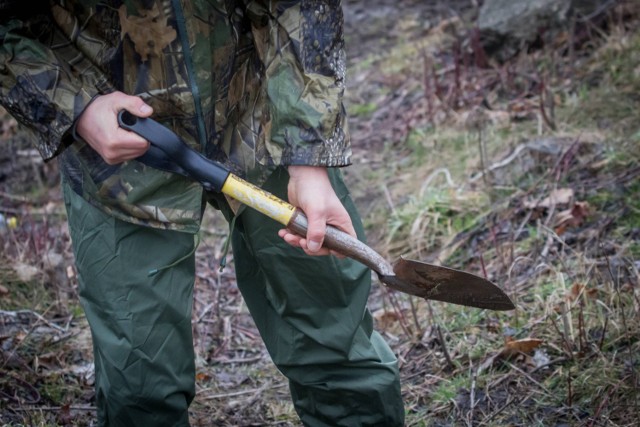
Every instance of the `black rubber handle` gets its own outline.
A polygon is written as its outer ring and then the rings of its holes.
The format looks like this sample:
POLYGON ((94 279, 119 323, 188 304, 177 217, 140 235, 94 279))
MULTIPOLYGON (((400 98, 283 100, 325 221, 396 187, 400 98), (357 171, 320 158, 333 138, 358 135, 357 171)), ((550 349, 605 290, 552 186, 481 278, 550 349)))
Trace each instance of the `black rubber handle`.
POLYGON ((186 176, 199 182, 206 190, 220 192, 230 172, 221 164, 207 158, 190 147, 173 132, 161 124, 150 118, 140 118, 124 110, 119 112, 118 117, 119 125, 124 129, 134 132, 149 141, 152 147, 142 156, 138 160, 150 166, 180 174, 186 176))

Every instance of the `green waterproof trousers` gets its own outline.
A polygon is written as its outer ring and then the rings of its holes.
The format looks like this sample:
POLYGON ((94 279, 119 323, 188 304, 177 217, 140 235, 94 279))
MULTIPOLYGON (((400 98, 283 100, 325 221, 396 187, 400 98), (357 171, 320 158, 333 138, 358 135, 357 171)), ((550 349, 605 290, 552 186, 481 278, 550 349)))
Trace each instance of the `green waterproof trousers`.
MULTIPOLYGON (((195 273, 194 239, 192 234, 143 227, 118 220, 93 207, 63 183, 65 199, 80 285, 80 298, 92 331, 96 373, 96 401, 100 426, 188 426, 188 405, 194 397, 195 373, 191 323, 192 296, 195 273), (158 273, 149 277, 149 271, 156 269, 158 273)), ((305 426, 402 426, 404 415, 396 358, 378 333, 374 332, 372 319, 366 305, 370 287, 370 271, 355 261, 330 257, 311 257, 288 245, 276 235, 280 225, 251 209, 244 209, 236 219, 232 239, 238 285, 274 362, 289 380, 293 404, 305 426)), ((362 226, 338 170, 330 171, 334 188, 352 217, 357 231, 362 236, 362 226)), ((284 169, 278 169, 263 186, 267 190, 285 199, 288 176, 284 169)), ((230 219, 233 214, 222 196, 212 194, 209 202, 230 219)))

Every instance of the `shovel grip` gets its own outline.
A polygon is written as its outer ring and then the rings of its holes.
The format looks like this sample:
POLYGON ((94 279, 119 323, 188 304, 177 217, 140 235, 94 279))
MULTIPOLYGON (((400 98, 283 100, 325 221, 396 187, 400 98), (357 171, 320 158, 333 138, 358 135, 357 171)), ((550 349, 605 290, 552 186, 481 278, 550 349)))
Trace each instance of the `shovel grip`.
MULTIPOLYGON (((392 267, 383 257, 361 241, 333 226, 327 224, 323 246, 362 263, 382 276, 390 276, 395 274, 392 267)), ((305 214, 301 210, 296 209, 287 228, 299 235, 306 236, 308 228, 308 220, 305 214)))
POLYGON ((222 187, 230 173, 226 168, 219 163, 211 160, 188 146, 173 132, 161 124, 149 118, 140 118, 122 109, 117 116, 120 127, 138 134, 150 142, 151 148, 145 157, 159 165, 165 165, 173 163, 178 167, 177 173, 186 173, 192 179, 201 183, 206 190, 220 192, 222 187))

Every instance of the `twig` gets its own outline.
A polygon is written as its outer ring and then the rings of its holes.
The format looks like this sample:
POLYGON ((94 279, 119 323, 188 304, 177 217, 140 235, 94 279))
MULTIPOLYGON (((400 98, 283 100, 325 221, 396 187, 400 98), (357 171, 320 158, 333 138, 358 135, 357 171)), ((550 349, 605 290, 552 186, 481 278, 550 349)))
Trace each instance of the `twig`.
POLYGON ((0 198, 3 198, 11 200, 18 201, 24 203, 33 203, 33 199, 31 199, 25 196, 21 196, 15 195, 0 191, 0 198))
POLYGON ((382 188, 385 196, 385 198, 392 212, 393 216, 397 216, 397 212, 396 210, 389 191, 387 186, 383 184, 382 188))
POLYGON ((520 402, 523 398, 517 399, 519 398, 511 397, 510 398, 505 404, 495 411, 493 413, 490 417, 483 419, 480 424, 486 424, 490 422, 499 414, 503 412, 506 408, 514 403, 520 402))
POLYGON ((604 341, 606 334, 607 329, 609 320, 609 316, 605 316, 605 320, 602 332, 598 346, 599 349, 602 353, 603 344, 604 346, 604 341))
POLYGON ((573 360, 573 353, 571 345, 567 339, 566 335, 561 332, 559 328, 554 319, 549 316, 549 320, 551 320, 553 326, 558 334, 562 339, 564 344, 565 344, 565 349, 566 353, 568 356, 569 360, 573 360))
POLYGON ((426 100, 426 110, 427 116, 432 123, 434 120, 434 110, 432 94, 433 90, 430 83, 430 79, 429 72, 430 66, 429 59, 425 51, 422 52, 423 66, 423 78, 424 92, 424 96, 426 100))
POLYGON ((540 370, 558 363, 569 361, 570 359, 566 357, 559 357, 539 366, 537 366, 533 369, 532 369, 531 373, 534 373, 540 370))
POLYGON ((411 308, 412 316, 414 323, 415 328, 416 326, 416 333, 418 336, 422 336, 424 332, 420 324, 414 298, 415 297, 411 296, 409 297, 409 301, 411 308))
POLYGON ((446 360, 448 364, 452 369, 454 366, 453 362, 447 348, 441 329, 439 325, 435 325, 436 331, 446 360))
POLYGON ((231 397, 242 396, 242 395, 259 393, 263 392, 267 390, 272 390, 284 387, 289 384, 285 382, 283 382, 272 386, 270 382, 264 386, 254 389, 237 391, 235 392, 214 394, 208 396, 204 396, 200 399, 207 400, 222 399, 231 397))
POLYGON ((599 15, 604 12, 612 6, 618 1, 616 0, 608 0, 607 2, 603 4, 597 9, 588 15, 587 16, 583 16, 577 19, 579 22, 586 23, 590 21, 599 15))
POLYGON ((15 318, 22 314, 29 314, 34 316, 39 321, 54 329, 56 329, 61 332, 67 332, 69 331, 49 321, 40 314, 31 310, 26 310, 8 311, 4 310, 0 310, 0 316, 5 316, 15 318))
POLYGON ((527 379, 538 387, 542 390, 551 398, 564 406, 564 403, 542 384, 533 378, 528 374, 513 364, 507 361, 503 362, 509 366, 509 367, 517 371, 527 379))
MULTIPOLYGON (((629 328, 627 322, 627 318, 625 313, 625 309, 620 292, 620 288, 619 275, 614 276, 609 256, 606 257, 607 268, 611 276, 614 288, 620 304, 620 311, 622 323, 624 330, 624 334, 631 343, 632 339, 629 335, 629 328)), ((634 373, 635 375, 635 367, 634 360, 633 347, 630 345, 626 346, 629 354, 629 365, 634 373)))
MULTIPOLYGON (((571 309, 570 305, 567 301, 563 299, 561 303, 561 316, 563 324, 564 333, 568 338, 573 346, 575 344, 575 340, 573 328, 573 322, 571 309)), ((562 286, 562 289, 565 295, 567 294, 567 290, 563 274, 558 271, 557 276, 562 286)))
POLYGON ((472 379, 470 393, 470 407, 468 415, 468 424, 473 427, 474 410, 477 403, 475 400, 475 395, 476 385, 479 367, 473 369, 473 364, 471 356, 469 354, 470 365, 470 369, 472 372, 472 379))
POLYGON ((427 302, 428 312, 431 323, 435 329, 438 336, 438 340, 440 343, 442 348, 449 367, 455 367, 450 356, 442 333, 439 325, 436 323, 434 311, 430 301, 425 301, 427 302))
POLYGON ((252 363, 260 361, 266 358, 265 357, 264 355, 260 355, 253 357, 249 358, 219 359, 212 359, 212 362, 214 362, 218 364, 241 364, 252 363))
POLYGON ((391 304, 398 318, 400 326, 404 332, 408 336, 413 336, 413 335, 408 325, 402 309, 401 308, 395 296, 395 292, 385 288, 385 292, 388 296, 391 304))
POLYGON ((570 367, 567 371, 567 389, 568 393, 567 398, 568 400, 567 405, 570 409, 573 405, 573 392, 571 375, 571 371, 570 367))
POLYGON ((455 188, 456 186, 451 176, 450 171, 446 168, 438 168, 431 173, 426 179, 420 189, 419 194, 421 198, 424 193, 436 176, 442 174, 446 178, 447 184, 450 188, 455 188))
POLYGON ((489 183, 487 174, 483 172, 487 169, 486 168, 487 164, 486 159, 487 159, 486 146, 485 140, 483 137, 484 134, 481 126, 477 131, 479 151, 480 157, 480 162, 481 170, 483 171, 482 177, 485 187, 488 191, 490 187, 490 183, 489 183))
POLYGON ((97 411, 97 408, 95 406, 83 405, 75 405, 71 406, 30 406, 10 407, 9 409, 13 411, 19 412, 42 411, 65 411, 69 410, 78 411, 97 411))
POLYGON ((552 131, 556 131, 557 127, 555 123, 554 114, 554 110, 553 108, 554 104, 553 93, 550 94, 545 81, 541 75, 540 78, 539 108, 543 121, 552 131), (549 109, 550 115, 547 114, 547 110, 545 106, 545 99, 549 100, 551 104, 549 109))
POLYGON ((521 144, 515 148, 513 152, 506 158, 500 161, 493 164, 475 176, 468 181, 472 183, 483 177, 484 179, 484 175, 495 170, 500 168, 506 166, 516 159, 517 159, 519 155, 524 149, 528 148, 528 144, 521 144))
POLYGON ((602 400, 597 409, 589 426, 590 427, 594 426, 602 411, 605 406, 608 402, 610 398, 613 394, 619 388, 622 383, 623 385, 623 381, 619 381, 613 388, 602 400))
POLYGON ((196 321, 196 323, 200 323, 205 316, 209 313, 214 306, 215 305, 215 301, 214 303, 210 303, 207 305, 205 307, 202 311, 200 315, 198 317, 196 321))

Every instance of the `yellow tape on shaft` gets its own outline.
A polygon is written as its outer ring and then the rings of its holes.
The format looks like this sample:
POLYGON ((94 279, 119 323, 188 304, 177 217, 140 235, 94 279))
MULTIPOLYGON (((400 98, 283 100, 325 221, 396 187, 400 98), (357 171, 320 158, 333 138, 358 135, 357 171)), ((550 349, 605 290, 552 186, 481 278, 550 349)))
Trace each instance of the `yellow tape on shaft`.
POLYGON ((295 207, 270 193, 230 173, 222 188, 222 192, 248 206, 253 208, 284 225, 288 225, 295 211, 295 207))

